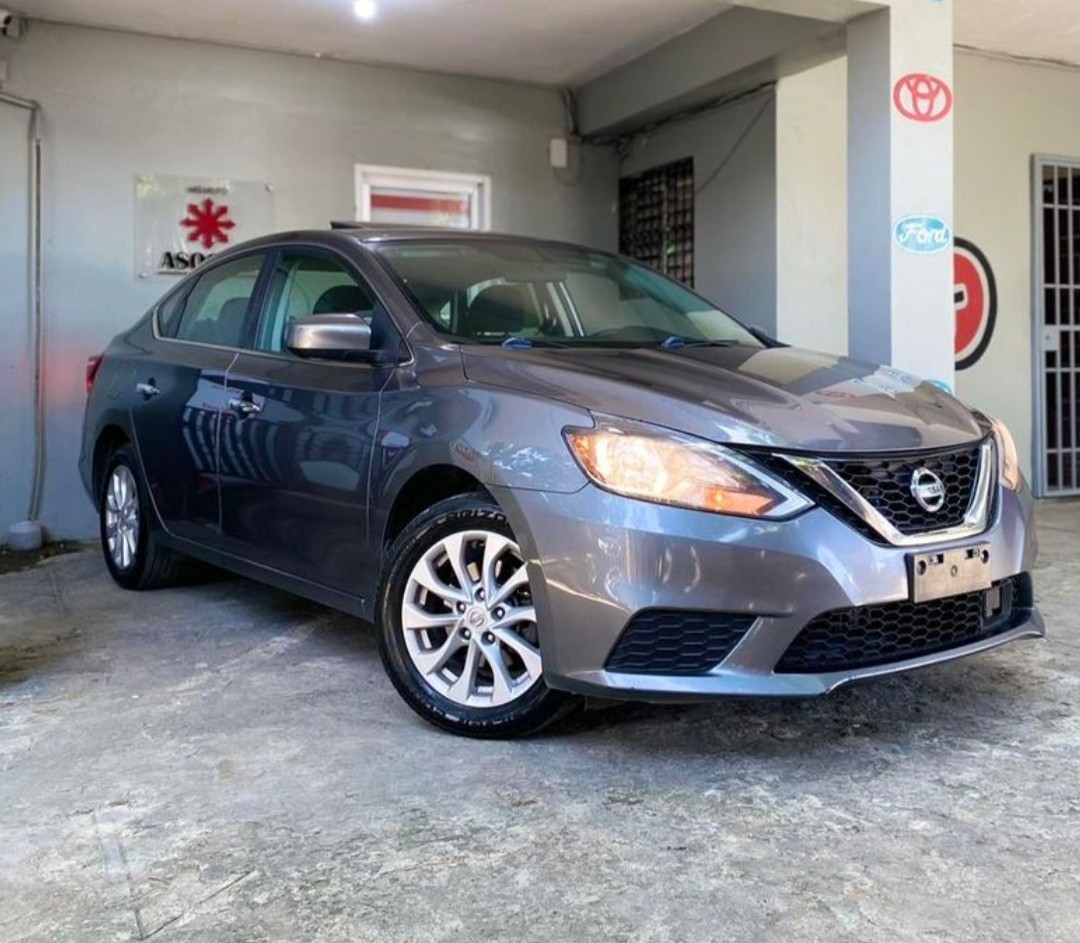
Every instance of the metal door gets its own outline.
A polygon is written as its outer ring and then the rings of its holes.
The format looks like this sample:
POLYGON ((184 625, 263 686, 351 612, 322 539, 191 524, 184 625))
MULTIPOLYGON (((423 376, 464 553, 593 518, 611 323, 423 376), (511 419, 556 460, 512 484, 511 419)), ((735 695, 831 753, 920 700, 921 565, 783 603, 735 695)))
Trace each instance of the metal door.
POLYGON ((1050 496, 1080 494, 1080 420, 1078 405, 1080 366, 1080 160, 1036 156, 1033 175, 1034 239, 1033 277, 1035 314, 1033 336, 1035 392, 1034 455, 1034 483, 1036 494, 1050 496))
POLYGON ((693 158, 685 158, 620 180, 619 208, 620 252, 652 266, 693 288, 694 282, 694 209, 695 199, 693 158))

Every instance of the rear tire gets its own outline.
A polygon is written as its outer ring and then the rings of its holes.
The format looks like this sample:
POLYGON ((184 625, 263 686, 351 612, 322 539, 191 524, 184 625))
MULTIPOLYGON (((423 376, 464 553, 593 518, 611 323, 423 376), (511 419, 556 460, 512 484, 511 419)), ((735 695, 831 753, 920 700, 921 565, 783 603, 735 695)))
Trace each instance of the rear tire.
POLYGON ((525 562, 504 514, 489 496, 475 492, 441 501, 412 521, 390 547, 381 579, 378 614, 379 650, 386 671, 401 697, 426 721, 454 733, 477 738, 508 738, 533 734, 570 711, 576 702, 570 695, 550 689, 545 683, 535 613, 525 562))
POLYGON ((152 513, 139 463, 131 445, 122 445, 114 451, 106 464, 99 501, 99 526, 103 555, 111 576, 118 585, 129 590, 143 590, 167 587, 179 582, 183 572, 184 558, 160 545, 152 530, 152 513))

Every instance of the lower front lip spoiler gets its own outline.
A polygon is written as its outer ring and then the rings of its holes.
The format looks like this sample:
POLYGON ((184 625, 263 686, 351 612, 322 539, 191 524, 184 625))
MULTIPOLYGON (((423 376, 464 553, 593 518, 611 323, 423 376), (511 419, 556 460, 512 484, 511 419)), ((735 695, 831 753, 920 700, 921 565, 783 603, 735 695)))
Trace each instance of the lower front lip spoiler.
POLYGON ((655 702, 684 701, 701 701, 725 697, 760 697, 801 698, 827 695, 846 685, 943 664, 995 649, 1017 640, 1045 637, 1045 624, 1038 610, 1034 609, 1024 623, 1004 633, 959 647, 902 661, 859 669, 819 674, 793 674, 757 673, 740 669, 725 669, 722 665, 708 673, 694 676, 667 676, 623 674, 603 670, 582 672, 549 679, 549 684, 554 687, 594 697, 655 702))

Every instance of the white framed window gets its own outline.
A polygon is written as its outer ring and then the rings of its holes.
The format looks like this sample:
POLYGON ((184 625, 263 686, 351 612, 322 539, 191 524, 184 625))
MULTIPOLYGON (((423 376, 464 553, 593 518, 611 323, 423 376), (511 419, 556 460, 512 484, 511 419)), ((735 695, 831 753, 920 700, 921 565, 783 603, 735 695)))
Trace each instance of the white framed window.
POLYGON ((356 165, 357 220, 361 221, 480 230, 490 230, 491 179, 487 176, 369 165, 356 165))

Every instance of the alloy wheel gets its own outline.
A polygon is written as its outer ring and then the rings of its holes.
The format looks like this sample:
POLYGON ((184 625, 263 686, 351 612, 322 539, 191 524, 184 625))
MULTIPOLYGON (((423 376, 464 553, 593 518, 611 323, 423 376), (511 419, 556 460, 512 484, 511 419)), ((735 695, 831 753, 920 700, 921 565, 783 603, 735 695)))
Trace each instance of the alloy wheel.
POLYGON ((535 612, 526 565, 518 545, 507 536, 488 530, 469 530, 448 535, 431 546, 414 565, 408 578, 401 608, 401 619, 408 656, 419 674, 439 694, 457 704, 472 708, 501 707, 525 695, 543 676, 535 612))
POLYGON ((140 522, 138 488, 132 471, 125 464, 118 464, 110 475, 105 498, 105 534, 108 551, 113 562, 120 570, 128 570, 133 566, 138 550, 140 522))

